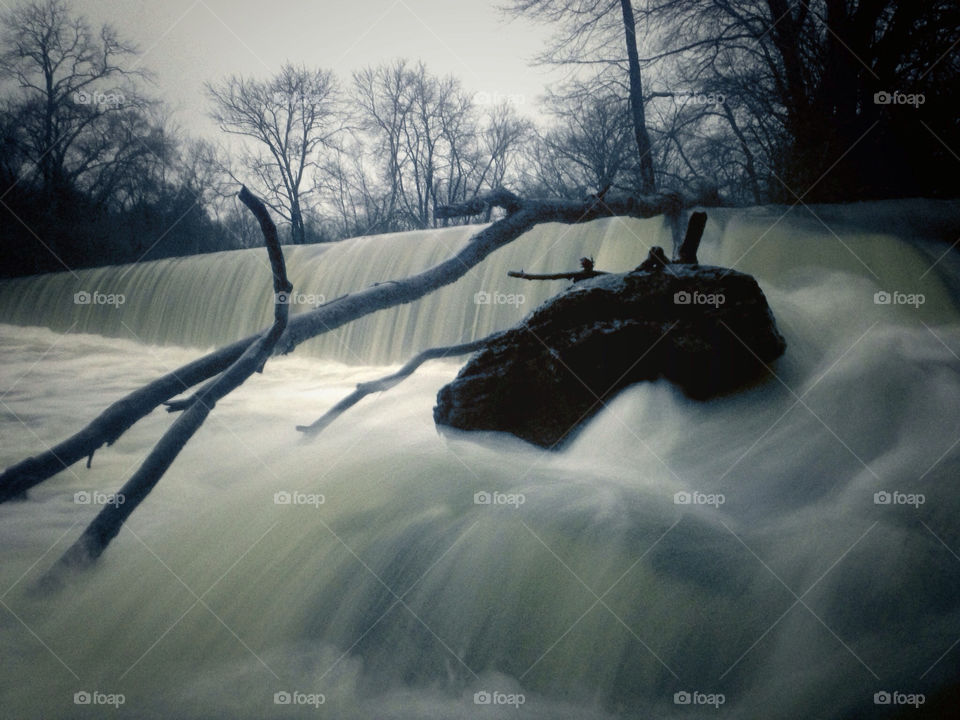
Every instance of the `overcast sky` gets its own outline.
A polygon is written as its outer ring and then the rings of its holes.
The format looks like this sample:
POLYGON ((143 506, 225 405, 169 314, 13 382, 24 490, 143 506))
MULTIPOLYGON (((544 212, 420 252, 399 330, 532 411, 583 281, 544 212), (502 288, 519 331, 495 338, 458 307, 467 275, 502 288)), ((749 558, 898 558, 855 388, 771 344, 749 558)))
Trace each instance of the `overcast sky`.
POLYGON ((468 91, 515 99, 525 114, 534 115, 533 105, 547 83, 560 77, 556 70, 530 67, 529 60, 542 48, 552 29, 523 20, 506 21, 495 8, 502 0, 71 0, 71 5, 97 25, 110 21, 123 35, 140 45, 142 65, 156 72, 157 92, 176 109, 176 118, 191 134, 211 134, 215 126, 207 119, 203 83, 234 73, 267 77, 287 61, 333 69, 346 86, 354 69, 400 57, 423 60, 434 74, 456 74, 468 91))

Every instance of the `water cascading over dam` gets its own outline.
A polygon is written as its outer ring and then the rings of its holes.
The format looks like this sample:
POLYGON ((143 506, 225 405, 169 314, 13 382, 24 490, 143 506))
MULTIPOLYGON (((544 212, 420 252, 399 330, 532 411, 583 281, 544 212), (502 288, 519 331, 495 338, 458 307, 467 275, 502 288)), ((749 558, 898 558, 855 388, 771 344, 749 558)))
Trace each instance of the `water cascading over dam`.
MULTIPOLYGON (((273 311, 271 276, 263 248, 126 266, 86 270, 0 284, 0 302, 6 323, 46 325, 57 331, 89 332, 156 344, 211 347, 244 337, 270 324, 273 311), (91 304, 79 304, 74 298, 85 293, 91 304), (123 295, 123 304, 109 303, 110 296, 123 295)), ((513 324, 564 284, 542 284, 507 278, 507 270, 536 266, 576 270, 580 256, 592 253, 598 263, 620 272, 632 268, 644 259, 651 242, 669 246, 670 237, 661 220, 641 221, 613 219, 586 226, 541 225, 456 282, 420 302, 378 313, 308 344, 298 352, 354 364, 382 364, 401 361, 422 348, 465 341, 513 324)), ((302 312, 352 291, 413 274, 446 259, 479 229, 467 226, 435 231, 415 232, 360 238, 332 245, 284 247, 286 261, 293 287, 291 312, 302 312)))
MULTIPOLYGON (((567 284, 509 279, 507 269, 548 272, 574 269, 583 254, 610 272, 633 269, 654 245, 671 246, 663 221, 610 219, 579 226, 545 225, 496 253, 453 285, 411 305, 380 312, 301 346, 224 399, 92 571, 57 597, 34 597, 30 585, 75 539, 99 508, 82 500, 118 490, 171 420, 157 411, 93 458, 33 489, 27 502, 0 504, 0 706, 13 717, 102 718, 104 709, 74 703, 78 691, 123 694, 117 718, 717 717, 710 696, 732 717, 880 717, 877 692, 924 693, 929 707, 960 670, 960 578, 957 475, 960 468, 960 271, 950 245, 960 234, 960 206, 920 201, 847 207, 712 209, 699 260, 755 274, 789 345, 771 380, 743 393, 697 404, 661 380, 623 391, 562 453, 547 453, 505 436, 437 434, 430 414, 437 390, 454 376, 461 360, 430 363, 392 391, 363 401, 310 442, 292 428, 312 421, 353 388, 426 347, 472 339, 514 323, 567 284), (276 693, 289 693, 308 704, 276 704, 276 693)), ((248 335, 269 323, 272 300, 265 251, 253 250, 0 282, 0 462, 4 467, 66 437, 115 399, 211 348, 248 335), (76 293, 124 296, 122 305, 75 303, 76 293)), ((299 312, 305 305, 422 270, 451 255, 477 228, 456 228, 284 249, 299 312)))

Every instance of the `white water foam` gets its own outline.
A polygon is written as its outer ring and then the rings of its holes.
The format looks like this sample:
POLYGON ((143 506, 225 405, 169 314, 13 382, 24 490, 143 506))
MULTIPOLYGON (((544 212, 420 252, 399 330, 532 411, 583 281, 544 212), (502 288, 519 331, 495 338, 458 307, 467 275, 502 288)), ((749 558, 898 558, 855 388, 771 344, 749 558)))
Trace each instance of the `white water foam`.
MULTIPOLYGON (((788 217, 768 232, 778 209, 715 212, 701 259, 741 267, 758 276, 789 345, 772 380, 744 393, 703 403, 691 402, 664 381, 639 385, 620 394, 562 453, 548 453, 503 436, 438 435, 430 414, 436 391, 458 371, 456 362, 431 362, 397 388, 358 404, 314 441, 303 442, 292 428, 321 414, 356 383, 385 373, 384 367, 346 365, 301 354, 272 360, 265 371, 223 401, 92 572, 57 598, 36 598, 26 591, 94 516, 97 507, 75 503, 75 492, 115 492, 171 420, 158 411, 95 456, 92 470, 77 466, 31 491, 30 501, 0 505, 0 648, 0 704, 11 717, 103 717, 105 708, 73 704, 77 691, 124 694, 117 716, 205 718, 366 717, 716 717, 714 706, 675 704, 685 691, 724 695, 723 710, 737 717, 875 717, 874 692, 933 692, 954 680, 959 662, 950 649, 960 635, 958 494, 954 486, 960 464, 960 332, 949 257, 927 272, 939 253, 869 227, 874 207, 832 223, 842 243, 814 219, 788 217), (925 294, 922 306, 874 304, 880 291, 925 294), (319 707, 274 704, 281 692, 325 697, 319 707), (923 505, 874 503, 881 492, 924 497, 923 505), (677 493, 696 493, 715 504, 676 504, 677 493), (476 493, 499 493, 499 504, 475 504, 476 493), (276 504, 275 493, 288 492, 303 504, 276 504)), ((192 349, 0 325, 0 464, 7 465, 66 436, 112 400, 197 355, 192 349)))

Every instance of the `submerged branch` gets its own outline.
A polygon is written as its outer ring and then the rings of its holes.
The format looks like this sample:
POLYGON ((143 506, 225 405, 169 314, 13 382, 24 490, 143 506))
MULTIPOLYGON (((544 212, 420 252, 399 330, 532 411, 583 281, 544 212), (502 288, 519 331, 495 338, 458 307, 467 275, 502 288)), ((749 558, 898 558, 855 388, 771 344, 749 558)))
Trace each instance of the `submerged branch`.
POLYGON ((474 352, 501 334, 498 332, 479 340, 451 346, 437 347, 425 350, 414 357, 396 372, 373 381, 358 384, 355 391, 341 400, 316 421, 308 426, 299 425, 295 428, 308 436, 313 437, 324 429, 343 413, 368 395, 388 390, 412 374, 426 361, 451 356, 461 355, 474 352))

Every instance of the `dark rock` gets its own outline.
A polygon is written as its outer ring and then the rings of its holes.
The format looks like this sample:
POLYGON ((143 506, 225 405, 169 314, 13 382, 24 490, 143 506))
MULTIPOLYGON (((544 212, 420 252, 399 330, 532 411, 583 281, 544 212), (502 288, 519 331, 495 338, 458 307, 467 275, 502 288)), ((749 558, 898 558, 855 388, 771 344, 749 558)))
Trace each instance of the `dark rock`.
POLYGON ((437 424, 467 430, 506 431, 537 445, 553 449, 570 438, 583 423, 623 388, 636 382, 664 377, 680 386, 691 398, 704 399, 731 391, 767 375, 766 365, 784 353, 786 346, 760 287, 751 276, 724 268, 673 263, 663 269, 605 275, 576 284, 539 307, 520 324, 498 336, 469 360, 455 380, 440 390, 433 416, 437 424))

